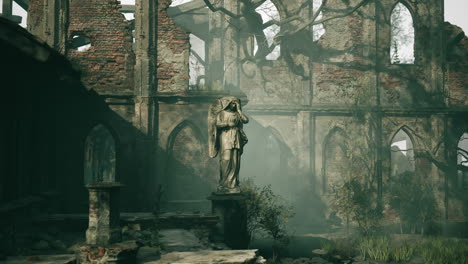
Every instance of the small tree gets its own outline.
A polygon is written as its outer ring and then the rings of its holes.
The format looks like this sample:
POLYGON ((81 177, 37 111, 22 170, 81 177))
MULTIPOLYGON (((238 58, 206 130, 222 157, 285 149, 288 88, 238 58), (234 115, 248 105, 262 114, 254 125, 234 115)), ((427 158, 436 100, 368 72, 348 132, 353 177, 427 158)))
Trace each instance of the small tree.
POLYGON ((374 197, 375 197, 375 192, 371 189, 365 187, 357 177, 350 177, 341 184, 332 186, 332 190, 331 207, 342 217, 346 219, 347 229, 351 221, 358 223, 357 224, 360 232, 364 235, 371 235, 377 232, 380 224, 381 215, 376 205, 374 197))
POLYGON ((280 254, 281 250, 287 246, 289 242, 289 235, 286 226, 287 221, 294 215, 292 206, 288 205, 281 197, 273 192, 270 185, 265 186, 261 188, 253 184, 252 180, 246 180, 241 185, 241 190, 243 194, 247 196, 244 203, 246 209, 247 225, 247 229, 250 241, 249 244, 254 238, 256 233, 263 233, 269 236, 273 239, 273 259, 276 259, 280 254))
POLYGON ((403 232, 403 224, 404 224, 410 227, 412 233, 415 233, 419 226, 420 233, 424 235, 426 225, 434 220, 436 216, 436 203, 434 195, 434 189, 433 184, 419 173, 408 171, 397 175, 389 180, 389 190, 387 199, 389 202, 391 207, 396 210, 400 217, 400 231, 403 232))

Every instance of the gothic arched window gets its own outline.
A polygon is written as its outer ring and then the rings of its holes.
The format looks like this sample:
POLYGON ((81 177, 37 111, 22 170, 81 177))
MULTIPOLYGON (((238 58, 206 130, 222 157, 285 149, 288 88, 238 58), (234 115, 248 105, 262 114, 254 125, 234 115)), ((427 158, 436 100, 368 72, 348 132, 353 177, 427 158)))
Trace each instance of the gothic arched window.
POLYGON ((392 64, 414 64, 415 60, 414 52, 415 40, 415 33, 412 14, 408 8, 402 3, 398 3, 394 8, 391 15, 391 35, 390 58, 392 64))
POLYGON ((415 163, 414 156, 413 143, 411 139, 407 133, 402 129, 400 129, 393 138, 390 146, 391 150, 391 176, 395 176, 401 174, 405 172, 411 172, 415 171, 415 163))

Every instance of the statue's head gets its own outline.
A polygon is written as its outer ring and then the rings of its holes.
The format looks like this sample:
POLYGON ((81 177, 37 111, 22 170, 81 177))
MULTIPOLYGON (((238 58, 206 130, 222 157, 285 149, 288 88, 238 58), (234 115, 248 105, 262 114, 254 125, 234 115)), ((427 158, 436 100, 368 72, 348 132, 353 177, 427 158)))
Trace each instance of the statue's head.
POLYGON ((228 106, 228 109, 235 112, 236 110, 237 112, 237 106, 236 102, 232 101, 228 106))
POLYGON ((220 99, 222 105, 222 109, 224 110, 237 111, 237 109, 241 107, 240 99, 237 98, 232 96, 228 96, 220 99))

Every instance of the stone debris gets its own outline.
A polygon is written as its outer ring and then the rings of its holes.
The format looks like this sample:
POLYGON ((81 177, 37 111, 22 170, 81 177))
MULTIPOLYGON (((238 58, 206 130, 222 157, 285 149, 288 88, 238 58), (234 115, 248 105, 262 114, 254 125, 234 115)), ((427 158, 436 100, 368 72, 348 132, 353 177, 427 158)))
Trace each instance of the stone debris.
POLYGON ((332 263, 322 258, 318 257, 315 257, 311 258, 295 258, 297 259, 289 258, 285 258, 281 260, 281 263, 284 264, 332 264, 332 263))
POLYGON ((225 250, 221 251, 201 250, 203 251, 189 252, 174 252, 162 255, 160 260, 155 261, 143 262, 145 264, 250 264, 265 263, 263 262, 259 262, 256 260, 262 261, 262 258, 257 255, 257 250, 225 250))
POLYGON ((191 232, 187 230, 179 229, 166 229, 160 231, 160 236, 161 234, 160 242, 164 245, 165 251, 170 252, 178 251, 176 252, 194 251, 202 249, 208 249, 203 246, 199 239, 191 232))
POLYGON ((12 257, 8 257, 6 260, 0 261, 0 264, 26 264, 30 263, 39 264, 74 264, 76 263, 76 259, 75 255, 39 255, 35 256, 26 256, 12 257))
POLYGON ((48 242, 44 240, 41 240, 37 242, 32 245, 32 249, 37 250, 46 250, 50 248, 49 244, 48 242))

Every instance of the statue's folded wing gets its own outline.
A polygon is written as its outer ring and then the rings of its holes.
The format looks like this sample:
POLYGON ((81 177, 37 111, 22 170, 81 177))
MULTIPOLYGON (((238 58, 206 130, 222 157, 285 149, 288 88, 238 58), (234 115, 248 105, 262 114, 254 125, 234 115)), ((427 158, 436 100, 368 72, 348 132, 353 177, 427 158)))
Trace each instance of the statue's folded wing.
POLYGON ((218 153, 219 147, 217 137, 217 129, 216 122, 218 113, 223 110, 221 102, 218 98, 210 106, 208 112, 208 140, 209 156, 212 158, 216 157, 218 153))

